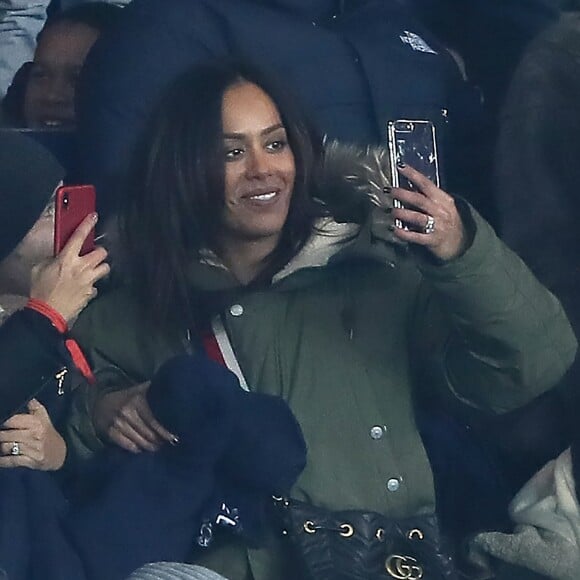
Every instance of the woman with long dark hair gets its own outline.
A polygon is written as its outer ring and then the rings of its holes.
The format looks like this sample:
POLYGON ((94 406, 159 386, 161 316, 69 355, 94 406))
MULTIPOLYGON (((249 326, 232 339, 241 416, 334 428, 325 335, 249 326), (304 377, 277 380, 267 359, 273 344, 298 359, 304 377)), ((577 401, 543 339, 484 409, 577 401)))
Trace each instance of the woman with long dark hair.
MULTIPOLYGON (((305 577, 294 568, 298 561, 316 578, 368 577, 358 567, 369 562, 353 546, 331 549, 340 538, 333 530, 352 536, 337 514, 349 511, 355 539, 361 522, 377 522, 367 546, 380 542, 376 572, 404 570, 428 578, 453 578, 453 571, 438 540, 432 472, 415 421, 414 400, 419 390, 500 412, 517 407, 554 384, 570 364, 577 345, 559 303, 534 279, 522 262, 499 241, 489 226, 469 205, 448 195, 415 170, 402 164, 397 170, 414 184, 414 191, 389 187, 381 151, 343 150, 333 145, 324 150, 293 101, 263 74, 246 65, 224 62, 198 67, 180 78, 160 101, 136 152, 127 184, 128 200, 120 221, 129 284, 100 299, 79 321, 76 334, 90 353, 98 384, 96 392, 79 389, 73 431, 84 453, 110 442, 134 453, 166 453, 165 426, 147 404, 148 382, 162 362, 179 353, 203 350, 218 356, 250 391, 284 397, 299 422, 308 447, 308 463, 284 506, 306 515, 315 562, 289 558, 276 533, 258 544, 227 540, 199 559, 231 579, 305 577), (394 197, 407 207, 393 208, 394 197)), ((272 433, 267 431, 253 445, 267 448, 272 433)), ((286 535, 300 544, 300 531, 286 525, 286 535)))
POLYGON ((268 255, 254 283, 266 280, 279 270, 299 251, 310 236, 315 218, 325 212, 312 200, 309 189, 314 168, 322 153, 321 145, 292 99, 259 72, 250 68, 206 67, 203 71, 203 84, 198 70, 182 77, 157 111, 156 120, 142 140, 131 171, 123 217, 123 249, 130 257, 129 266, 145 304, 156 303, 154 316, 160 323, 166 323, 172 318, 194 324, 194 307, 185 269, 188 263, 202 251, 219 246, 222 234, 221 215, 225 201, 224 148, 221 121, 221 96, 227 87, 245 82, 265 87, 265 92, 277 95, 276 101, 285 113, 269 144, 274 158, 291 153, 295 165, 292 195, 289 199, 288 215, 280 236, 280 241, 268 255))

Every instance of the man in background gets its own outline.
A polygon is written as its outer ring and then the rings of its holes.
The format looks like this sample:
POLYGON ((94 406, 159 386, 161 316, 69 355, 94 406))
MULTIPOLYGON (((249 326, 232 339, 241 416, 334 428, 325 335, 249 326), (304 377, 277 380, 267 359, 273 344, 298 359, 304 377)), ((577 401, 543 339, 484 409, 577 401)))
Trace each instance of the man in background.
POLYGON ((50 17, 38 36, 33 61, 22 66, 15 76, 2 105, 6 124, 36 128, 69 129, 75 126, 76 119, 74 104, 77 80, 87 55, 95 42, 104 30, 113 25, 122 9, 117 6, 104 2, 89 2, 57 13, 50 17))

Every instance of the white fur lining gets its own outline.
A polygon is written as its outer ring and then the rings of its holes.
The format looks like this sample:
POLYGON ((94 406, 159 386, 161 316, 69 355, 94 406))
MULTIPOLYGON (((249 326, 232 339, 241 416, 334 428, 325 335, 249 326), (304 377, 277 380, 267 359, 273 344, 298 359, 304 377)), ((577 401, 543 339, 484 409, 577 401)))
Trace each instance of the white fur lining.
POLYGON ((572 462, 569 448, 556 459, 548 463, 523 487, 510 504, 510 513, 514 523, 522 525, 531 525, 557 534, 580 547, 580 509, 576 498, 575 483, 572 474, 572 462))
POLYGON ((343 241, 353 237, 358 233, 360 226, 352 223, 339 223, 330 218, 324 218, 317 221, 315 225, 316 233, 312 235, 300 252, 279 272, 273 277, 273 282, 277 282, 302 269, 309 268, 317 268, 326 266, 331 258, 336 254, 339 249, 343 249, 345 246, 336 247, 343 241))
MULTIPOLYGON (((273 277, 273 283, 278 282, 302 269, 325 267, 329 261, 338 251, 343 249, 345 245, 338 245, 350 238, 354 238, 360 229, 359 225, 352 223, 339 223, 328 217, 319 219, 314 225, 315 231, 298 254, 283 268, 273 277)), ((227 267, 215 252, 209 249, 201 249, 200 254, 200 262, 205 265, 227 271, 227 267)))
POLYGON ((569 448, 556 459, 548 463, 523 487, 510 504, 510 514, 516 526, 514 533, 486 532, 478 535, 471 541, 472 556, 477 562, 483 554, 490 554, 496 558, 534 571, 557 580, 577 580, 580 576, 580 509, 576 495, 575 483, 573 478, 571 454, 569 448))

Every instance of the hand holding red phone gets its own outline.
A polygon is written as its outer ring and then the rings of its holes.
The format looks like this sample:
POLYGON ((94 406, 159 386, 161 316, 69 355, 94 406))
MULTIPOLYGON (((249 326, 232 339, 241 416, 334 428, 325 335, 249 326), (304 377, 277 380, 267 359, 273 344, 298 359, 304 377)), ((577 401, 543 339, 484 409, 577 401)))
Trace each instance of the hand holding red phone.
MULTIPOLYGON (((55 216, 54 239, 54 255, 58 255, 62 250, 73 233, 87 216, 95 212, 96 202, 96 193, 94 185, 63 185, 57 189, 55 196, 55 216)), ((79 255, 86 255, 95 248, 94 231, 86 237, 79 255)))
POLYGON ((72 235, 62 250, 57 256, 46 261, 35 267, 32 272, 30 297, 43 301, 60 313, 67 322, 72 321, 97 294, 95 283, 109 273, 110 267, 105 261, 108 252, 102 247, 98 247, 89 253, 81 256, 81 250, 85 241, 93 232, 97 219, 97 214, 93 213, 84 219, 72 235))

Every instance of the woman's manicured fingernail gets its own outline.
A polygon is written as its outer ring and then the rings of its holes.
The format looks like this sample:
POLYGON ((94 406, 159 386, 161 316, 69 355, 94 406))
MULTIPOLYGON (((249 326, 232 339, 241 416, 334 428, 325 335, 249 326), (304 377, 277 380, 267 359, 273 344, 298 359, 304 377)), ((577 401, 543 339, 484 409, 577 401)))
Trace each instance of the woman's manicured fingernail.
POLYGON ((406 163, 405 163, 402 161, 398 161, 397 163, 397 167, 402 169, 406 168, 406 163))
POLYGON ((98 220, 98 214, 99 213, 95 212, 91 215, 91 219, 95 222, 99 221, 98 220))
POLYGON ((180 440, 178 436, 173 435, 171 440, 170 443, 175 446, 179 444, 180 440))

